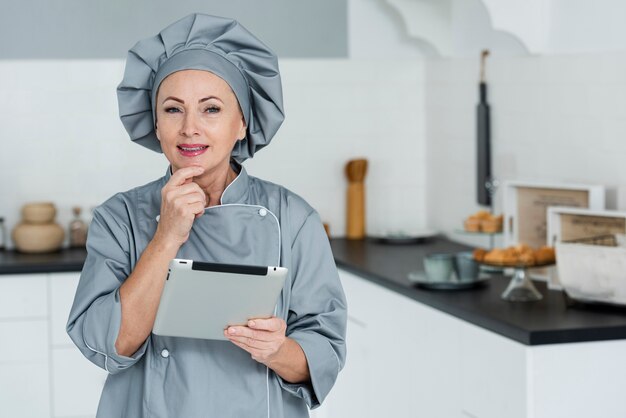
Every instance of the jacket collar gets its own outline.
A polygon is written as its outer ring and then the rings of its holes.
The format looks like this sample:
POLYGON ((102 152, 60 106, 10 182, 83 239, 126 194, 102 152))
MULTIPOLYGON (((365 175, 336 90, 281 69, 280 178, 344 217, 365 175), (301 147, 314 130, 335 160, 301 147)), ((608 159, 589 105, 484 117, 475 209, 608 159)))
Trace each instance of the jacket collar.
POLYGON ((222 195, 220 200, 222 205, 223 204, 244 203, 248 196, 250 184, 250 180, 246 170, 242 165, 232 160, 231 162, 231 166, 236 173, 238 173, 237 177, 227 186, 222 195))

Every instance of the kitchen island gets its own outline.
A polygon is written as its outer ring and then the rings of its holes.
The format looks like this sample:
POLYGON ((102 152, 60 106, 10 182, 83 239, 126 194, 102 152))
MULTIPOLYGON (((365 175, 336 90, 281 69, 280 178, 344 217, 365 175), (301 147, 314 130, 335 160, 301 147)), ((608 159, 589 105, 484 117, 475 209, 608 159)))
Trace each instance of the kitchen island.
MULTIPOLYGON (((331 244, 349 304, 348 337, 348 360, 335 388, 322 407, 312 412, 315 418, 374 417, 481 418, 626 417, 626 408, 622 401, 622 388, 626 386, 626 310, 570 305, 562 292, 548 290, 542 281, 535 284, 545 298, 538 302, 518 303, 504 301, 499 297, 510 279, 495 275, 483 287, 462 291, 436 291, 419 289, 406 278, 409 272, 422 269, 422 259, 427 253, 466 251, 467 246, 438 237, 420 245, 384 245, 370 239, 357 241, 333 239, 331 244)), ((106 374, 83 358, 65 334, 65 324, 86 252, 82 250, 65 250, 55 254, 32 256, 8 251, 0 252, 0 334, 17 342, 15 347, 6 347, 0 367, 0 384, 10 403, 15 399, 15 416, 94 416, 98 397, 106 374), (25 404, 20 401, 27 393, 32 402, 25 404)))
POLYGON ((422 259, 426 254, 438 252, 451 253, 471 250, 473 248, 438 237, 420 245, 385 245, 371 239, 359 240, 334 239, 331 244, 336 263, 339 268, 419 302, 526 345, 534 345, 622 339, 626 341, 626 309, 584 305, 570 301, 562 291, 548 291, 545 282, 533 282, 544 298, 540 301, 526 303, 505 301, 500 298, 511 278, 494 275, 487 286, 464 291, 447 292, 420 289, 408 280, 410 271, 423 270, 422 259))
POLYGON ((381 244, 371 239, 355 241, 334 238, 331 243, 348 302, 348 360, 334 390, 315 417, 368 417, 391 416, 398 417, 485 418, 626 417, 621 391, 626 385, 626 362, 622 360, 626 349, 626 310, 594 307, 571 303, 562 292, 548 290, 543 282, 534 283, 544 297, 541 301, 525 303, 503 301, 500 296, 509 282, 509 277, 493 276, 484 287, 461 291, 440 291, 419 289, 407 279, 408 272, 422 269, 422 259, 427 253, 468 251, 467 246, 439 237, 422 244, 402 246, 381 244))

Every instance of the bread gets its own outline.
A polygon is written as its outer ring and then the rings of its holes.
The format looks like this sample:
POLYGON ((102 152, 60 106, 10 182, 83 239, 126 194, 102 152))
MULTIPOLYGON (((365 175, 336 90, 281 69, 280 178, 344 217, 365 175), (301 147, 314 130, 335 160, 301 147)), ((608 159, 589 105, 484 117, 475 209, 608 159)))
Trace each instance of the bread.
POLYGON ((497 233, 503 230, 503 215, 495 216, 490 216, 490 217, 486 219, 481 220, 480 229, 481 227, 482 232, 489 233, 497 233))
POLYGON ((502 231, 503 221, 503 215, 495 216, 485 210, 481 210, 465 219, 464 224, 464 229, 469 232, 475 232, 496 233, 502 231))
POLYGON ((485 263, 496 264, 514 264, 517 259, 514 253, 507 248, 503 249, 499 247, 498 249, 492 250, 485 254, 485 258, 483 259, 485 263))
POLYGON ((527 266, 531 266, 536 264, 536 258, 533 252, 528 253, 528 252, 519 255, 518 259, 520 264, 527 266))
POLYGON ((479 219, 473 218, 470 217, 464 221, 464 229, 469 232, 480 232, 481 230, 481 222, 479 219))
POLYGON ((534 254, 537 264, 547 264, 552 263, 556 261, 555 250, 551 247, 544 246, 534 252, 534 254))
POLYGON ((536 250, 525 244, 518 244, 518 245, 505 248, 498 248, 487 252, 482 249, 478 249, 474 250, 474 257, 477 261, 489 264, 516 266, 532 266, 540 264, 549 264, 555 262, 555 252, 553 248, 545 246, 536 250))
POLYGON ((501 263, 506 264, 517 264, 519 261, 518 257, 518 253, 514 248, 510 247, 506 249, 505 249, 501 263))
POLYGON ((481 262, 483 261, 486 254, 487 254, 487 250, 480 248, 476 248, 473 253, 473 257, 476 261, 481 262))

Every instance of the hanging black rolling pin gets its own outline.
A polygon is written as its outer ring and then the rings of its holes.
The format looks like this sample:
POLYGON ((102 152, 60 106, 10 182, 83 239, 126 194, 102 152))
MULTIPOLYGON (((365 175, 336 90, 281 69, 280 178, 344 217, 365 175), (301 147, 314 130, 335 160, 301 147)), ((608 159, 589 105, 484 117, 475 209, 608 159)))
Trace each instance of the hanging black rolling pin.
POLYGON ((483 50, 481 53, 479 90, 480 98, 477 107, 477 203, 486 206, 491 206, 492 202, 491 165, 490 134, 490 109, 487 100, 487 85, 485 81, 485 63, 486 59, 489 54, 489 50, 483 50))

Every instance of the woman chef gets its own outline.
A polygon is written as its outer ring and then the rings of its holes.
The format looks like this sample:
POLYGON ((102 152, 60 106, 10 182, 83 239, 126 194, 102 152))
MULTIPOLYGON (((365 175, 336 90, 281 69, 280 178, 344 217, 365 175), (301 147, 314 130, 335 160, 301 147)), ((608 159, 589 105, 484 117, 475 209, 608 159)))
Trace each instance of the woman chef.
POLYGON ((284 119, 280 76, 276 55, 235 20, 194 13, 167 27, 156 36, 140 41, 129 51, 124 77, 117 90, 121 119, 132 140, 145 147, 164 154, 170 164, 164 176, 148 184, 114 195, 95 210, 87 245, 88 253, 66 329, 84 356, 109 372, 100 401, 97 416, 104 417, 304 417, 327 396, 345 362, 346 303, 326 235, 316 211, 297 195, 280 186, 248 175, 241 163, 269 143, 284 119), (156 336, 151 332, 168 268, 173 257, 220 263, 287 266, 289 273, 277 305, 275 318, 251 320, 247 325, 227 328, 224 341, 156 336))

